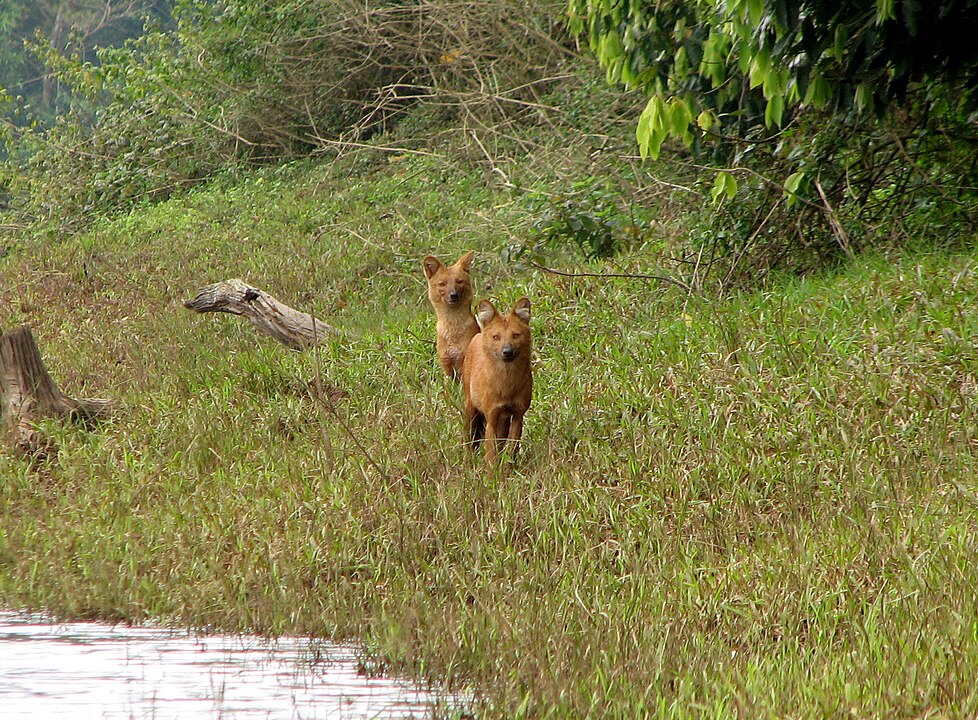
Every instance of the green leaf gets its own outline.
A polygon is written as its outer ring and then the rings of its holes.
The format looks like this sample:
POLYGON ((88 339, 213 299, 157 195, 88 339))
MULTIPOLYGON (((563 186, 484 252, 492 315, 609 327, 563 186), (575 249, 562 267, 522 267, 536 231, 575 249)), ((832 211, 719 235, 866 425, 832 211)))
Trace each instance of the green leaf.
POLYGON ((789 77, 789 73, 785 68, 780 70, 773 70, 768 73, 763 84, 763 93, 766 99, 777 95, 784 97, 786 91, 789 77))
POLYGON ((600 63, 603 65, 607 65, 620 58, 623 53, 623 47, 621 39, 617 33, 613 32, 609 32, 603 36, 600 41, 597 55, 600 63))
POLYGON ((748 18, 751 25, 755 28, 759 26, 764 14, 764 0, 748 0, 747 6, 748 12, 748 18))
POLYGON ((636 139, 640 149, 640 153, 643 158, 650 157, 655 160, 658 156, 661 146, 668 134, 669 122, 671 115, 660 95, 653 95, 649 100, 639 119, 638 125, 636 129, 636 139))
POLYGON ((736 179, 729 173, 725 171, 721 171, 716 176, 713 187, 711 191, 711 198, 715 204, 722 198, 731 199, 735 196, 738 189, 736 179))
POLYGON ((870 83, 864 82, 857 86, 855 94, 855 104, 857 109, 860 113, 873 110, 874 105, 873 90, 870 83))
POLYGON ((713 113, 708 110, 703 110, 697 117, 697 125, 704 131, 708 131, 714 124, 715 119, 713 113))
POLYGON ((876 6, 877 10, 876 17, 876 23, 877 25, 881 24, 887 20, 895 19, 896 15, 895 10, 895 0, 876 0, 876 6))
POLYGON ((774 95, 768 99, 767 106, 765 112, 765 124, 769 127, 780 127, 782 122, 785 104, 784 96, 780 95, 774 95))
POLYGON ((806 175, 805 171, 798 171, 788 176, 784 183, 785 192, 788 197, 788 206, 790 207, 797 203, 798 199, 798 190, 806 175))
POLYGON ((848 39, 847 33, 845 25, 840 23, 840 24, 836 26, 835 32, 833 54, 835 59, 840 63, 843 61, 845 46, 848 39))
POLYGON ((693 121, 692 113, 687 103, 683 100, 679 98, 674 98, 669 102, 670 121, 670 125, 669 129, 673 135, 681 139, 687 145, 691 143, 692 137, 688 127, 693 121))
POLYGON ((754 55, 751 61, 749 82, 752 89, 765 83, 771 70, 771 59, 770 52, 765 48, 760 48, 754 55))
POLYGON ((735 50, 739 69, 742 75, 748 75, 751 69, 753 57, 753 51, 749 42, 743 39, 737 43, 735 50))
POLYGON ((803 103, 818 108, 825 108, 831 97, 831 87, 828 81, 821 76, 815 75, 810 80, 808 88, 803 103))
POLYGON ((726 63, 730 48, 730 39, 723 33, 713 29, 703 45, 703 54, 698 71, 700 75, 709 79, 714 87, 720 86, 726 78, 726 63))

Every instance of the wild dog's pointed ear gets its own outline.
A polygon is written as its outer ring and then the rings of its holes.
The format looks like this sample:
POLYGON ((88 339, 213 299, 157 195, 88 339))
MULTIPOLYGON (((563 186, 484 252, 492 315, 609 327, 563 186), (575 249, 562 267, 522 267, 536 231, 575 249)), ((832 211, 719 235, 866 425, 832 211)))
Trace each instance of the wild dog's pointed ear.
POLYGON ((459 267, 466 272, 469 272, 472 262, 474 254, 474 251, 468 251, 457 260, 455 264, 459 267))
POLYGON ((423 259, 423 266, 426 277, 430 279, 442 266, 442 263, 435 257, 429 255, 423 259))
POLYGON ((523 297, 514 305, 513 313, 522 320, 528 324, 530 321, 530 302, 527 297, 523 297))
POLYGON ((489 300, 482 300, 477 307, 476 318, 481 330, 493 320, 497 313, 496 309, 489 300))

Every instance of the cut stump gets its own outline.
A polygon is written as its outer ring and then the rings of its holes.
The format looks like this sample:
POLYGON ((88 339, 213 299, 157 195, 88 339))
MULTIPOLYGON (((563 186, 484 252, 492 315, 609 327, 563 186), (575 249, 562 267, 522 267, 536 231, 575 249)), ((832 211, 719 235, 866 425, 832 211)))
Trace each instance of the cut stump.
POLYGON ((184 307, 199 313, 214 312, 223 312, 246 317, 256 329, 293 349, 300 350, 320 344, 330 336, 336 334, 336 330, 313 316, 293 309, 262 290, 252 287, 240 279, 234 278, 209 285, 199 290, 195 298, 184 302, 184 307))
POLYGON ((44 444, 43 439, 35 424, 46 417, 65 418, 89 422, 105 419, 111 415, 112 402, 100 399, 77 399, 66 396, 60 391, 47 371, 29 325, 22 325, 5 334, 0 329, 0 433, 7 445, 19 451, 29 453, 38 451, 44 444))

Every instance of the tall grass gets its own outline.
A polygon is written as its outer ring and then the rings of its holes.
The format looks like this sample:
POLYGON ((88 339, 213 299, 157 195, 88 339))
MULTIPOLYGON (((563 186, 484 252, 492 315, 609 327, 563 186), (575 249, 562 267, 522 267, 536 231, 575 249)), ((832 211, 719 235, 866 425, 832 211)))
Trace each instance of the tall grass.
MULTIPOLYGON (((93 430, 47 425, 56 453, 46 464, 0 456, 0 604, 44 609, 64 615, 362 639, 379 664, 476 690, 486 717, 969 717, 978 711, 976 422, 978 286, 974 254, 862 259, 834 276, 784 280, 769 292, 709 300, 638 280, 558 277, 501 263, 498 252, 522 229, 518 209, 473 173, 430 158, 363 168, 303 165, 201 192, 106 223, 69 242, 22 248, 0 264, 0 328, 30 321, 54 376, 67 393, 117 398, 125 407, 113 422, 93 430), (477 249, 476 291, 508 305, 525 292, 534 303, 535 391, 519 460, 502 475, 490 474, 462 448, 460 396, 438 369, 419 258, 430 252, 449 258, 477 249), (346 331, 318 353, 295 353, 258 336, 236 317, 194 316, 179 307, 199 286, 237 275, 346 331)), ((640 246, 616 260, 615 271, 644 270, 651 258, 640 246)))

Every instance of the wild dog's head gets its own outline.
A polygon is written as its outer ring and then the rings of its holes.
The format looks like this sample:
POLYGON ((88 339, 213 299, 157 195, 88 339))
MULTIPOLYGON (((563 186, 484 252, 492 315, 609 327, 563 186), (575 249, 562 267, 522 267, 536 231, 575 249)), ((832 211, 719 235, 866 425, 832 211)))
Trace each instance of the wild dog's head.
POLYGON ((524 296, 516 304, 510 313, 504 315, 500 314, 489 300, 483 300, 478 306, 476 316, 483 337, 482 342, 484 350, 494 358, 508 363, 529 355, 531 349, 530 314, 530 301, 524 296))
POLYGON ((453 265, 445 265, 433 256, 424 257, 423 264, 424 271, 428 281, 428 295, 433 305, 459 306, 468 309, 471 304, 472 298, 471 279, 469 273, 474 251, 470 251, 461 256, 453 265))

